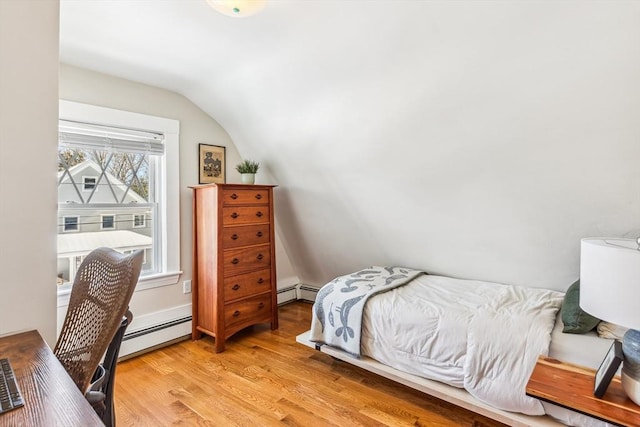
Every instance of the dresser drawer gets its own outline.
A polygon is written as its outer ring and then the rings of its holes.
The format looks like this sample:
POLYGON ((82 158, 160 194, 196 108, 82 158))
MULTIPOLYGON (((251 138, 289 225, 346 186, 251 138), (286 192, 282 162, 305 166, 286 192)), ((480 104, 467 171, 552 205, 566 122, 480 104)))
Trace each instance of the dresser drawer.
POLYGON ((270 244, 234 249, 225 250, 223 256, 223 268, 225 277, 233 276, 241 273, 260 269, 269 268, 271 263, 270 244))
POLYGON ((267 243, 270 241, 270 237, 269 232, 270 228, 270 224, 262 224, 258 225, 252 225, 236 227, 226 227, 223 229, 222 242, 224 248, 233 248, 243 246, 249 246, 258 244, 267 243))
POLYGON ((226 189, 222 191, 223 206, 232 205, 257 204, 269 204, 269 191, 265 189, 226 189))
POLYGON ((224 279, 224 301, 231 301, 251 295, 254 295, 259 293, 268 292, 271 288, 270 273, 270 269, 266 269, 255 272, 229 277, 224 279))
POLYGON ((238 206, 224 207, 222 210, 222 220, 223 226, 232 225, 245 224, 266 223, 270 221, 269 209, 269 205, 261 205, 257 206, 238 206))
POLYGON ((247 325, 251 325, 257 323, 270 321, 271 315, 271 294, 264 294, 234 302, 226 304, 224 308, 225 324, 227 329, 231 331, 236 331, 247 325))

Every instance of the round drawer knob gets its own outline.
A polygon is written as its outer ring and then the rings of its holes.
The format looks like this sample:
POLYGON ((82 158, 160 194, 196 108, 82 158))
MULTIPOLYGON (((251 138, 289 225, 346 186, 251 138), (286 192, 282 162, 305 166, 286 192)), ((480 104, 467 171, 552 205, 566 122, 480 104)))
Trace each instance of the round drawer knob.
POLYGON ((261 217, 263 216, 263 213, 260 211, 259 210, 256 214, 256 216, 260 218, 261 217))
POLYGON ((233 234, 231 237, 232 240, 237 240, 239 236, 237 234, 233 234))
POLYGON ((236 291, 239 289, 240 289, 240 285, 239 284, 235 284, 232 288, 235 292, 236 291))
POLYGON ((239 217, 239 214, 235 212, 234 211, 231 215, 232 218, 235 219, 239 217))
POLYGON ((262 309, 263 308, 265 304, 262 302, 260 302, 258 306, 259 309, 262 309))
POLYGON ((236 200, 238 197, 238 195, 234 193, 230 196, 232 198, 230 199, 236 200))
POLYGON ((231 262, 233 265, 234 263, 234 265, 239 263, 239 259, 238 258, 234 258, 231 262))
POLYGON ((259 230, 256 234, 256 238, 257 237, 259 238, 263 236, 263 233, 260 231, 259 230))
POLYGON ((257 281, 258 284, 260 284, 264 283, 264 280, 261 276, 257 281))
POLYGON ((263 255, 262 254, 258 254, 256 258, 259 260, 262 260, 263 259, 263 255))
POLYGON ((262 198, 261 194, 258 194, 254 197, 258 200, 260 200, 262 198))
POLYGON ((233 317, 238 317, 240 315, 240 311, 236 310, 235 312, 234 310, 233 317))

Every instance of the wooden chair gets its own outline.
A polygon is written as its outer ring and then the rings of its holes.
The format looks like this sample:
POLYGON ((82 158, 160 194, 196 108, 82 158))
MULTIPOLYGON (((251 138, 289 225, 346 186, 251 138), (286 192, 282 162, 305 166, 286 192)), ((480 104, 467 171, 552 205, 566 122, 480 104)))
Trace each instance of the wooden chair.
POLYGON ((143 259, 143 251, 137 251, 130 255, 124 255, 112 249, 106 248, 98 248, 87 255, 78 270, 72 289, 68 308, 63 325, 54 350, 55 354, 81 391, 94 406, 101 417, 112 425, 113 421, 112 401, 106 401, 107 393, 111 399, 116 362, 121 340, 129 320, 125 315, 139 276, 143 259), (100 365, 105 353, 107 353, 106 364, 100 365))

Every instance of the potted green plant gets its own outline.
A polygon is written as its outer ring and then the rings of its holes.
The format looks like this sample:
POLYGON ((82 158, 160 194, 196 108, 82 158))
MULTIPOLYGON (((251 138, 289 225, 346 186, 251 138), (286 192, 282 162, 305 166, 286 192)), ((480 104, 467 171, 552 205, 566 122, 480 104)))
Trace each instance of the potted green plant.
POLYGON ((241 175, 241 182, 244 184, 254 184, 255 180, 255 175, 259 168, 259 163, 249 160, 245 160, 236 165, 236 169, 241 175))

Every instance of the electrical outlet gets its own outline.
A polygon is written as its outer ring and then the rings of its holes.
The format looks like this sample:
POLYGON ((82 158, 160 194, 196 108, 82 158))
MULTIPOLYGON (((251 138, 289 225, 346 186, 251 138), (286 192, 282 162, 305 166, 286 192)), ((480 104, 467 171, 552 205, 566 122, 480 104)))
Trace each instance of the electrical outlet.
POLYGON ((186 294, 191 293, 192 291, 192 281, 190 280, 187 280, 183 281, 183 293, 186 294))

